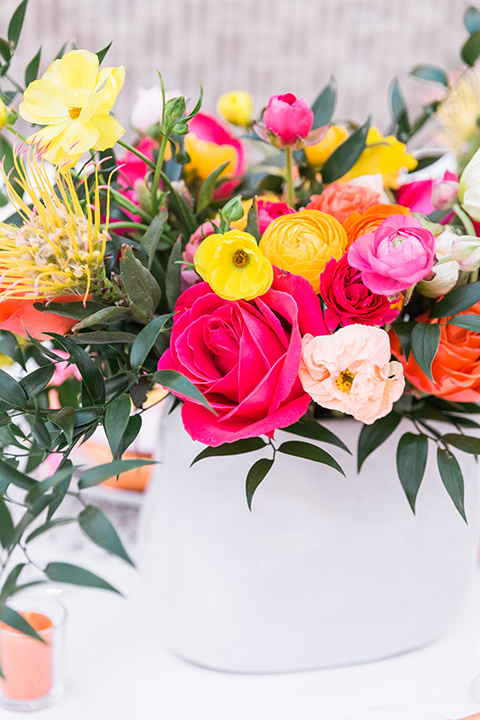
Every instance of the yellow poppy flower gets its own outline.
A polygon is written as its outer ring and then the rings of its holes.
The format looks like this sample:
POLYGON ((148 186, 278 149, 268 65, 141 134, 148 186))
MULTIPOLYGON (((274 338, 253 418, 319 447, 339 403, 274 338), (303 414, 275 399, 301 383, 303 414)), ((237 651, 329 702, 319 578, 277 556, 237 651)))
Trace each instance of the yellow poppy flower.
POLYGON ((40 79, 32 82, 26 90, 18 111, 22 118, 32 123, 47 126, 28 137, 27 142, 37 143, 45 152, 45 158, 55 164, 74 165, 83 153, 91 149, 100 151, 112 147, 125 132, 121 125, 109 115, 124 81, 124 67, 107 67, 99 71, 99 62, 96 54, 83 50, 75 50, 54 61, 40 79))
POLYGON ((185 166, 185 172, 187 176, 193 174, 203 181, 220 165, 228 160, 230 163, 222 172, 220 177, 231 176, 238 162, 238 155, 236 150, 232 145, 226 144, 219 144, 198 138, 192 131, 185 138, 185 149, 191 159, 185 166))
POLYGON ((235 230, 231 230, 223 235, 219 234, 211 235, 205 238, 196 251, 194 258, 195 268, 198 273, 211 287, 214 292, 224 299, 232 301, 243 299, 250 300, 267 292, 270 288, 273 281, 273 270, 270 262, 259 249, 254 237, 247 233, 235 230))
POLYGON ((384 137, 376 127, 370 127, 367 137, 366 148, 349 172, 340 179, 344 181, 365 175, 382 174, 385 186, 394 189, 398 188, 398 182, 399 174, 402 169, 413 170, 418 164, 416 159, 410 154, 406 152, 406 146, 392 135, 384 137))

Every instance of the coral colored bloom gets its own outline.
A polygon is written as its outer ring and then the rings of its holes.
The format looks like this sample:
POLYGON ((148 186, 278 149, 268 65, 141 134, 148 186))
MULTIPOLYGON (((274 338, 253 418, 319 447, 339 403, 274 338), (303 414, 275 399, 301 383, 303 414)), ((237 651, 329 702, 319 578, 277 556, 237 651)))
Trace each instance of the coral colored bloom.
POLYGON ((362 281, 372 292, 392 296, 408 288, 428 275, 432 269, 435 257, 435 238, 431 232, 422 227, 420 220, 401 215, 390 217, 381 224, 374 233, 367 233, 357 238, 348 251, 348 263, 362 272, 362 281))
POLYGON ((348 138, 348 131, 346 127, 333 125, 329 127, 324 136, 319 142, 305 147, 305 152, 308 163, 316 168, 323 165, 337 147, 343 143, 348 138))
POLYGON ((252 120, 254 103, 253 96, 248 92, 244 90, 235 90, 223 94, 218 98, 217 105, 217 113, 221 116, 229 123, 243 127, 248 126, 252 120))
POLYGON ((442 178, 421 180, 407 183, 401 185, 396 192, 397 203, 409 208, 413 212, 418 212, 427 215, 431 214, 438 207, 433 203, 434 193, 437 198, 439 192, 439 188, 443 186, 443 192, 445 189, 445 185, 449 183, 453 183, 452 188, 454 188, 454 199, 457 195, 456 188, 458 188, 457 175, 446 170, 442 178))
POLYGON ((389 336, 383 329, 356 324, 341 329, 332 335, 316 337, 307 334, 303 340, 302 358, 299 373, 302 384, 313 400, 323 407, 351 414, 356 419, 368 425, 391 412, 393 403, 402 395, 405 383, 401 363, 389 360, 391 356, 389 336))
POLYGON ((306 205, 306 209, 315 209, 333 216, 342 224, 352 212, 356 211, 362 213, 373 206, 377 205, 380 201, 380 194, 368 187, 335 182, 325 188, 321 195, 312 195, 309 203, 306 205))
POLYGON ((231 302, 222 299, 205 283, 193 286, 181 295, 176 304, 170 347, 159 360, 158 369, 172 369, 182 373, 199 389, 217 413, 216 417, 200 404, 186 399, 182 409, 184 427, 192 438, 213 446, 263 434, 271 436, 276 428, 285 427, 298 420, 307 410, 310 398, 303 390, 298 375, 301 351, 301 339, 304 332, 322 332, 323 322, 319 299, 304 279, 281 275, 266 294, 249 302, 243 301, 231 302))
POLYGON ((372 207, 362 214, 355 211, 344 221, 343 225, 346 231, 348 240, 348 247, 360 236, 368 232, 374 232, 384 220, 393 215, 411 215, 410 210, 400 205, 390 204, 380 204, 372 207))
POLYGON ((407 153, 405 145, 397 140, 393 135, 383 137, 377 128, 370 127, 367 137, 366 147, 355 164, 341 180, 346 180, 364 175, 382 174, 385 186, 394 189, 398 187, 400 170, 405 169, 411 171, 417 167, 417 161, 411 154, 407 153))
POLYGON ((381 325, 392 322, 398 314, 398 309, 393 309, 390 303, 385 296, 373 293, 363 284, 360 271, 350 266, 346 254, 338 261, 332 258, 327 264, 321 276, 320 289, 320 294, 327 306, 324 314, 327 325, 330 331, 334 331, 339 325, 344 326, 358 323, 368 325, 381 325))
POLYGON ((295 145, 299 140, 307 137, 313 125, 314 115, 307 102, 303 97, 298 98, 292 93, 288 93, 283 95, 275 95, 270 98, 263 114, 263 119, 267 131, 273 135, 276 141, 280 146, 295 145))
POLYGON ((221 298, 229 300, 250 300, 267 292, 273 282, 273 271, 271 263, 263 254, 259 248, 255 239, 252 235, 241 231, 231 230, 224 234, 216 234, 207 236, 196 250, 194 258, 195 268, 198 273, 221 298))
POLYGON ((37 310, 33 305, 42 301, 36 300, 0 300, 0 329, 11 332, 27 338, 27 332, 34 338, 38 340, 45 340, 52 339, 45 333, 52 332, 62 335, 66 335, 78 321, 55 313, 57 303, 80 301, 84 298, 77 296, 68 295, 56 297, 54 301, 48 304, 48 312, 37 310))
MULTIPOLYGON (((274 219, 283 215, 295 213, 297 211, 291 207, 287 203, 280 201, 275 195, 271 194, 267 196, 257 198, 257 212, 260 235, 263 235, 267 228, 274 219)), ((244 208, 244 213, 243 217, 236 221, 230 222, 231 225, 239 230, 244 230, 248 221, 248 213, 253 203, 253 199, 241 202, 244 208)))
POLYGON ((260 249, 273 265, 303 277, 309 281, 316 292, 318 292, 320 281, 320 275, 324 269, 327 261, 332 257, 340 260, 347 247, 347 237, 342 225, 330 215, 314 210, 305 210, 300 212, 286 215, 278 218, 269 225, 262 238, 259 245, 260 249))
MULTIPOLYGON (((414 319, 418 322, 437 323, 440 327, 440 342, 438 350, 432 364, 432 374, 434 382, 430 381, 419 367, 411 352, 407 363, 396 333, 391 329, 390 334, 393 353, 403 365, 405 376, 419 391, 441 397, 449 401, 466 402, 480 402, 480 333, 475 332, 447 324, 447 318, 429 320, 426 313, 414 319)), ((458 315, 480 315, 480 302, 458 315)))
POLYGON ((53 62, 41 78, 30 83, 24 94, 24 99, 19 108, 19 116, 31 123, 46 126, 28 138, 26 142, 33 142, 44 148, 46 159, 53 163, 74 165, 83 153, 91 149, 101 151, 113 146, 125 132, 121 125, 109 114, 124 83, 125 67, 107 67, 99 71, 99 62, 96 54, 83 50, 74 50, 53 62))

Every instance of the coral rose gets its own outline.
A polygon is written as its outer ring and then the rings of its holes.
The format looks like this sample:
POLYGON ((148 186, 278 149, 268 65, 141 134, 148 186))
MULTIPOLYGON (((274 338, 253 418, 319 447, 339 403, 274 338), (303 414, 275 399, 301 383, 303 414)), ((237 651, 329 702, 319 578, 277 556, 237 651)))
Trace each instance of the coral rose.
POLYGON ((298 376, 303 332, 325 332, 319 300, 307 282, 301 278, 277 273, 271 291, 252 301, 226 301, 217 296, 206 283, 195 285, 180 296, 176 305, 170 347, 159 360, 158 369, 172 369, 182 373, 200 390, 216 412, 216 416, 200 404, 186 399, 182 409, 183 424, 192 438, 212 446, 265 434, 272 436, 275 429, 295 422, 306 412, 310 399, 303 389, 298 376))
POLYGON ((55 313, 55 306, 64 302, 82 301, 84 297, 74 296, 60 296, 48 305, 51 312, 38 311, 33 304, 43 302, 37 299, 27 299, 23 300, 9 299, 0 301, 0 329, 12 332, 23 337, 27 337, 27 331, 34 338, 38 340, 45 340, 52 339, 44 333, 52 332, 62 335, 68 333, 78 320, 55 313))
POLYGON ((402 395, 405 383, 401 363, 390 360, 391 355, 389 338, 386 332, 379 328, 356 324, 341 329, 332 335, 316 337, 307 334, 303 340, 302 356, 299 373, 302 384, 313 400, 323 407, 341 411, 368 425, 391 412, 393 403, 402 395))
POLYGON ((346 250, 347 244, 347 237, 345 231, 340 223, 330 215, 316 210, 306 210, 299 212, 282 216, 273 221, 266 230, 259 244, 260 249, 273 265, 303 277, 310 282, 314 290, 318 293, 320 282, 320 276, 330 258, 340 259, 346 250))
POLYGON ((351 213, 343 224, 347 234, 348 242, 349 247, 359 236, 369 232, 374 232, 385 219, 393 215, 412 215, 409 209, 400 205, 390 204, 379 204, 373 206, 362 214, 357 211, 351 213))
MULTIPOLYGON (((397 335, 391 329, 390 334, 393 354, 399 359, 403 366, 405 375, 414 387, 423 392, 437 396, 451 401, 466 402, 480 402, 480 333, 460 328, 450 324, 444 324, 447 319, 428 319, 427 313, 417 317, 416 322, 439 323, 441 332, 439 348, 432 364, 432 374, 434 382, 430 381, 419 367, 411 352, 407 363, 397 335)), ((480 315, 480 302, 458 315, 480 315)))
POLYGON ((329 214, 336 218, 339 222, 343 223, 352 212, 356 211, 362 213, 371 207, 378 204, 380 200, 380 195, 374 190, 368 187, 364 186, 345 184, 338 182, 334 182, 326 188, 321 195, 312 195, 310 201, 306 206, 307 209, 315 209, 329 214))

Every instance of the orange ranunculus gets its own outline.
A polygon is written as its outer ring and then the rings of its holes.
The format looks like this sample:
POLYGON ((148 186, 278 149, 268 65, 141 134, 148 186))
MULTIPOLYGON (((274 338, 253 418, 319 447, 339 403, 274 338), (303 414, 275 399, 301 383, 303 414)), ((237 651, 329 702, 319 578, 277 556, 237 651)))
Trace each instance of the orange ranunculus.
POLYGON ((316 292, 318 292, 320 283, 320 276, 330 258, 340 259, 347 248, 347 236, 341 224, 332 216, 317 210, 304 210, 297 213, 288 214, 277 218, 267 228, 259 244, 260 249, 273 265, 279 268, 303 277, 309 281, 316 292))
POLYGON ((361 235, 370 232, 374 232, 385 219, 393 215, 411 215, 410 209, 402 206, 393 204, 379 204, 371 207, 362 214, 356 211, 351 213, 343 223, 344 228, 347 234, 348 242, 348 247, 361 235))
POLYGON ((49 306, 53 312, 43 312, 36 309, 33 303, 40 303, 40 299, 27 299, 23 300, 9 299, 0 302, 0 329, 12 332, 23 337, 27 337, 26 331, 34 338, 38 340, 46 340, 51 338, 43 333, 54 332, 61 335, 65 335, 79 321, 54 313, 56 303, 82 301, 84 297, 76 296, 62 296, 57 298, 49 306))
POLYGON ((379 193, 372 189, 366 186, 345 184, 338 182, 334 182, 326 188, 321 195, 312 195, 310 201, 305 208, 310 209, 315 209, 333 216, 342 223, 348 218, 350 214, 356 211, 362 213, 373 206, 378 205, 380 198, 379 193))
MULTIPOLYGON (((411 352, 407 363, 396 333, 391 330, 390 335, 393 354, 399 359, 403 366, 405 377, 420 391, 453 401, 464 402, 480 402, 480 333, 475 332, 447 324, 445 318, 428 320, 427 313, 416 318, 418 322, 439 323, 441 332, 440 344, 432 365, 433 383, 428 379, 416 362, 411 352)), ((480 315, 480 302, 460 314, 473 314, 480 315)))

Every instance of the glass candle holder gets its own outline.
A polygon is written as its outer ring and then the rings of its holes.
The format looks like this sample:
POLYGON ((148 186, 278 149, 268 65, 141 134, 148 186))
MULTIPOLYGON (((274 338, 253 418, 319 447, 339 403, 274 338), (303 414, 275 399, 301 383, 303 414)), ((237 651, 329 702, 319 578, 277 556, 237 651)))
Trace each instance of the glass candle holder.
POLYGON ((64 689, 64 648, 66 612, 63 606, 56 600, 45 595, 40 597, 20 597, 12 599, 7 605, 22 615, 36 630, 44 642, 35 639, 20 633, 4 623, 0 623, 0 661, 4 679, 0 678, 0 705, 6 709, 18 711, 32 711, 46 707, 58 700, 64 689))

